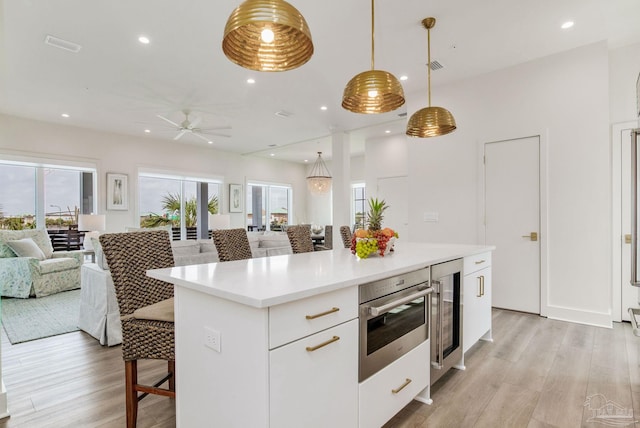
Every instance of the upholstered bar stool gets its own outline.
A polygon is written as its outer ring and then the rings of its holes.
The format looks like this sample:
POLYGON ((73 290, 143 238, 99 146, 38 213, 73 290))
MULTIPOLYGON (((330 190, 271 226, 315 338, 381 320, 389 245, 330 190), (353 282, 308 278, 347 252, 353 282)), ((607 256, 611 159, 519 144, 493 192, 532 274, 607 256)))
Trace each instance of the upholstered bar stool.
POLYGON ((173 297, 173 284, 148 277, 145 272, 150 269, 173 267, 174 261, 168 231, 150 231, 145 232, 118 233, 101 235, 99 239, 111 273, 122 322, 122 351, 125 364, 126 414, 127 428, 135 428, 137 421, 138 402, 149 394, 155 394, 175 398, 175 382, 174 378, 175 356, 173 297), (137 375, 137 361, 143 359, 166 360, 168 364, 167 374, 153 385, 138 384, 137 375), (159 387, 168 381, 168 389, 159 387))
POLYGON ((313 242, 311 236, 311 225, 308 225, 304 225, 288 226, 286 232, 288 237, 291 244, 292 250, 294 254, 301 253, 309 252, 313 252, 314 250, 313 242))
POLYGON ((242 228, 236 229, 227 229, 213 230, 212 234, 214 243, 218 252, 218 257, 221 262, 249 259, 252 258, 251 248, 247 236, 247 232, 242 228))

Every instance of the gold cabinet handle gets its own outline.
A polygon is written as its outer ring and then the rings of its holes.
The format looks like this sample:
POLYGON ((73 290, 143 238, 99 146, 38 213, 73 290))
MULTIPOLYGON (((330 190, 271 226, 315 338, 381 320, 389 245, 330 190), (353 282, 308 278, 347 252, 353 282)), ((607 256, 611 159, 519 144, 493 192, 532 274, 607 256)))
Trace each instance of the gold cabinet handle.
POLYGON ((318 314, 312 315, 306 315, 305 319, 310 320, 315 319, 323 316, 328 315, 332 313, 338 312, 340 309, 336 307, 333 307, 333 308, 329 310, 318 314))
POLYGON ((538 241, 538 233, 536 232, 532 232, 528 235, 524 235, 521 237, 525 238, 529 238, 532 241, 538 241))
POLYGON ((475 263, 476 265, 484 263, 486 260, 482 259, 484 260, 475 261, 475 263))
POLYGON ((624 236, 624 240, 625 244, 631 244, 632 238, 631 234, 625 234, 624 236))
POLYGON ((481 297, 482 295, 482 276, 478 276, 477 278, 478 282, 478 286, 477 295, 476 297, 481 297))
POLYGON ((484 296, 485 292, 484 286, 485 284, 485 278, 483 274, 481 277, 480 275, 480 280, 481 296, 484 296))
POLYGON ((328 345, 341 339, 337 336, 333 336, 332 339, 330 339, 318 345, 310 347, 306 347, 306 351, 311 352, 315 351, 316 350, 328 345))
POLYGON ((393 389, 392 388, 392 393, 395 394, 397 394, 412 382, 412 380, 408 378, 407 377, 405 381, 399 388, 393 389))

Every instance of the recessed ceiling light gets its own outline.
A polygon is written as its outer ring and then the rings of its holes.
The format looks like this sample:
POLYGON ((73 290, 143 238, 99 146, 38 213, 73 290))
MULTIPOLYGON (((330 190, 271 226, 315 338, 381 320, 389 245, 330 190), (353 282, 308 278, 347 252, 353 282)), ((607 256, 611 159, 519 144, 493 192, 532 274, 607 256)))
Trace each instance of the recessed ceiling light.
POLYGON ((572 21, 568 21, 564 23, 561 26, 562 29, 568 29, 574 26, 574 22, 572 21))
POLYGON ((324 105, 320 107, 321 110, 326 111, 327 110, 327 106, 324 106, 324 105))
POLYGON ((66 113, 62 113, 61 116, 65 118, 69 118, 70 116, 70 115, 66 113))
POLYGON ((150 39, 146 36, 142 36, 144 35, 138 37, 138 41, 143 44, 148 44, 150 43, 150 39))
POLYGON ((254 84, 255 82, 256 81, 252 78, 248 78, 250 79, 247 79, 247 83, 250 84, 254 84))
POLYGON ((145 133, 149 133, 152 132, 148 129, 145 129, 144 131, 145 133))
POLYGON ((308 159, 304 159, 304 162, 307 163, 308 163, 308 159))
POLYGON ((271 153, 270 156, 273 157, 276 155, 273 153, 271 153))
POLYGON ((213 143, 213 141, 208 141, 208 144, 212 145, 213 143))
POLYGON ((385 130, 386 135, 387 134, 391 133, 391 131, 389 130, 385 130))
POLYGON ((408 76, 404 75, 402 75, 401 77, 400 75, 400 80, 403 81, 404 81, 408 80, 408 76))

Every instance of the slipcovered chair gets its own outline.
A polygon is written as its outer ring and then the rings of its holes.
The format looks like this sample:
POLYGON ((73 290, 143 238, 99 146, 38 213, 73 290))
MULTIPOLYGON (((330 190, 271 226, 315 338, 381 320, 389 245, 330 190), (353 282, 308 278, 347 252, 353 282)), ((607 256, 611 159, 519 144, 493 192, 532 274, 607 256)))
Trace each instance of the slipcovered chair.
POLYGON ((80 288, 80 268, 83 262, 83 251, 54 251, 47 231, 43 229, 26 229, 24 230, 0 230, 0 295, 7 297, 26 298, 32 296, 41 297, 64 291, 80 288))
POLYGON ((286 232, 290 242, 294 254, 301 253, 309 252, 313 252, 314 250, 313 242, 311 236, 311 225, 304 224, 306 225, 288 226, 286 232))
POLYGON ((150 393, 175 398, 175 350, 173 300, 173 285, 147 276, 145 271, 152 269, 174 267, 174 261, 168 233, 164 231, 139 232, 106 234, 100 236, 99 240, 107 262, 110 268, 121 317, 122 331, 122 350, 125 369, 126 414, 127 428, 135 428, 137 421, 138 402, 150 393), (168 364, 168 374, 153 385, 138 385, 137 372, 137 361, 143 359, 166 360, 168 364), (168 389, 159 387, 168 380, 168 389))
POLYGON ((225 229, 213 230, 212 233, 213 240, 217 250, 219 259, 222 262, 248 259, 252 258, 252 253, 246 231, 242 228, 238 228, 236 229, 225 229))
POLYGON ((340 232, 344 247, 347 248, 351 248, 352 236, 351 230, 349 226, 341 226, 340 228, 340 232))

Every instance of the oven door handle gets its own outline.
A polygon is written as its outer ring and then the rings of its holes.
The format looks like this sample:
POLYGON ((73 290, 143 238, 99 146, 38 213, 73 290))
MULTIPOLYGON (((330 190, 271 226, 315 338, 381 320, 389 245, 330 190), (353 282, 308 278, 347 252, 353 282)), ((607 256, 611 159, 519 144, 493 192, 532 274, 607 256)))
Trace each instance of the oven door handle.
POLYGON ((384 305, 375 307, 372 306, 368 307, 368 313, 372 316, 377 316, 386 313, 390 310, 412 301, 416 299, 430 294, 434 291, 433 286, 413 294, 407 296, 384 305))

